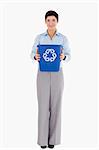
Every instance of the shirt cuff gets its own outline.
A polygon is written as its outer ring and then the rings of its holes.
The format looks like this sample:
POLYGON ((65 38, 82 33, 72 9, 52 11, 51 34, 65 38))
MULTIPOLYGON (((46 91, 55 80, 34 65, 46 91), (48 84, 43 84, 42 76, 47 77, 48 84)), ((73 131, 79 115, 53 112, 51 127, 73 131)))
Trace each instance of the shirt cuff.
POLYGON ((30 57, 33 61, 37 59, 35 59, 35 54, 32 52, 31 51, 30 57))
POLYGON ((36 59, 36 57, 34 56, 35 61, 36 59))
POLYGON ((66 57, 65 56, 63 60, 65 61, 63 62, 67 62, 70 61, 71 57, 71 55, 67 55, 69 54, 65 55, 66 57))
POLYGON ((66 55, 65 55, 63 60, 67 59, 66 58, 66 55))

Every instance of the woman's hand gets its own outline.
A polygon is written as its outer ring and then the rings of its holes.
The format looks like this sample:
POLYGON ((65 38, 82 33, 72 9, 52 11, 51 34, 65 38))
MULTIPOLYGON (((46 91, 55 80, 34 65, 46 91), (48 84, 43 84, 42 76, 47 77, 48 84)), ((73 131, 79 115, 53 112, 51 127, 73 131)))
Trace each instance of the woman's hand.
POLYGON ((65 56, 62 52, 60 55, 60 59, 63 60, 65 56))
POLYGON ((63 48, 61 48, 60 60, 63 60, 65 56, 63 52, 63 48))
POLYGON ((40 61, 40 54, 38 52, 38 48, 36 49, 36 53, 35 57, 37 61, 40 61))

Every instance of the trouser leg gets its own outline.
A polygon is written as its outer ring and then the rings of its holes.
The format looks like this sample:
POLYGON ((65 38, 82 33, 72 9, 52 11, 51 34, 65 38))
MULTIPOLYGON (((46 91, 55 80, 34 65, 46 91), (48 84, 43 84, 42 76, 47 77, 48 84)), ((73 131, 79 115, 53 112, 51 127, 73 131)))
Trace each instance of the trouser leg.
POLYGON ((46 145, 48 144, 48 140, 49 124, 49 109, 50 93, 50 73, 48 72, 42 72, 38 70, 37 77, 37 90, 38 106, 38 142, 36 142, 40 145, 46 145))
POLYGON ((54 145, 60 144, 61 142, 61 106, 62 96, 64 85, 64 83, 63 72, 61 68, 59 72, 55 72, 53 74, 51 71, 51 104, 50 111, 51 115, 50 113, 49 128, 49 144, 54 145))

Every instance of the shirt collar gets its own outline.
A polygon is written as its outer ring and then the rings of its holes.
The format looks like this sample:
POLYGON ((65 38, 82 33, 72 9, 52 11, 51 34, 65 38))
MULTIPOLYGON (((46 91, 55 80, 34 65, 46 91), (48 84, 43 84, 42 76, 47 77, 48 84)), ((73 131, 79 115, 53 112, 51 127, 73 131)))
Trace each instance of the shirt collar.
MULTIPOLYGON (((46 32, 44 34, 46 37, 48 34, 47 29, 46 32)), ((58 33, 57 29, 55 35, 59 35, 59 31, 58 33)))

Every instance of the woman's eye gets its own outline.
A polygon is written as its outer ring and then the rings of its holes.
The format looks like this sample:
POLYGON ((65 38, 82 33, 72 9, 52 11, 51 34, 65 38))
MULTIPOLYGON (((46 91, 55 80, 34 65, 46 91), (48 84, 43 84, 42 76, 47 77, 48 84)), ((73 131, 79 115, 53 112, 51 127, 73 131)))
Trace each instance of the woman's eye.
POLYGON ((47 21, 49 22, 51 20, 48 19, 47 21))
POLYGON ((51 20, 54 22, 55 22, 55 19, 51 20))

